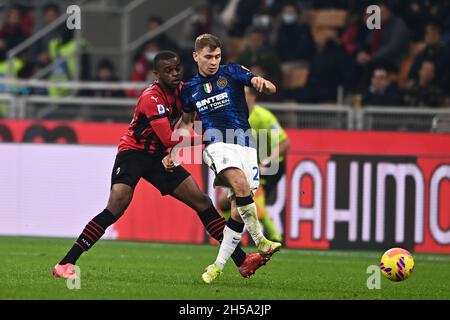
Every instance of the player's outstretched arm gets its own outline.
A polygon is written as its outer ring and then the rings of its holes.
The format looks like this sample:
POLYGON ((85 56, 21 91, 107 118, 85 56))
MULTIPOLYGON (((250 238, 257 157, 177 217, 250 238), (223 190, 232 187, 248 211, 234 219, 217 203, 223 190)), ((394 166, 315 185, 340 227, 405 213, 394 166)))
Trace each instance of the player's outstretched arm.
POLYGON ((276 93, 276 86, 271 82, 261 77, 257 76, 252 78, 251 83, 255 89, 259 92, 262 92, 267 95, 272 95, 276 93))

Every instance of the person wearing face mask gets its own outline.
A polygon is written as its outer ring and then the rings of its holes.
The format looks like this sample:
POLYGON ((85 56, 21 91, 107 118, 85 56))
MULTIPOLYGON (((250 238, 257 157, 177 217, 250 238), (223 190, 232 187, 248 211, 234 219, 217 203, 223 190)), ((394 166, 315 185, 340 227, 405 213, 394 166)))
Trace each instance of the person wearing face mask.
MULTIPOLYGON (((162 50, 159 44, 156 40, 151 40, 145 44, 141 53, 139 57, 136 61, 134 67, 131 77, 131 81, 140 82, 145 82, 145 81, 150 83, 154 81, 153 75, 154 67, 153 63, 154 59, 158 53, 162 50)), ((129 97, 137 97, 141 94, 142 90, 128 89, 125 94, 129 97)))
POLYGON ((275 82, 279 82, 281 78, 281 67, 280 60, 277 54, 270 44, 267 38, 267 33, 260 27, 256 26, 252 26, 248 29, 246 38, 247 42, 247 45, 243 52, 238 55, 237 63, 251 67, 252 66, 257 66, 264 70, 265 70, 265 76, 275 82))
POLYGON ((234 34, 240 36, 244 36, 245 32, 251 25, 264 28, 270 26, 273 14, 277 14, 280 10, 281 4, 284 1, 276 0, 239 0, 235 6, 233 17, 233 20, 230 24, 230 31, 234 34))
POLYGON ((301 60, 307 60, 311 58, 314 51, 314 43, 308 25, 300 24, 298 20, 300 12, 297 6, 293 3, 288 3, 283 6, 281 14, 281 22, 277 32, 276 43, 275 48, 281 60, 287 62, 301 60))

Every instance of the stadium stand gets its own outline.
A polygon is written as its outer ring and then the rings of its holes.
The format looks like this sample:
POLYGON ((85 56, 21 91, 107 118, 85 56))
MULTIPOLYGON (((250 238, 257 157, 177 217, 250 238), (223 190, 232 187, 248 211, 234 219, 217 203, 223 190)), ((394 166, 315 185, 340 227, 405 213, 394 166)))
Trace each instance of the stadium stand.
POLYGON ((191 57, 193 38, 202 33, 209 32, 219 35, 225 43, 224 61, 241 63, 278 84, 279 93, 270 99, 257 97, 270 108, 279 110, 282 123, 289 127, 432 131, 436 122, 445 127, 448 121, 438 120, 450 116, 450 6, 449 1, 375 1, 382 11, 382 30, 369 30, 366 25, 368 1, 320 1, 300 0, 272 1, 262 0, 182 1, 168 0, 163 4, 138 0, 123 1, 109 0, 77 1, 81 9, 83 28, 72 32, 65 27, 66 9, 73 1, 22 1, 4 1, 0 7, 0 117, 125 122, 129 122, 130 106, 145 86, 153 81, 152 57, 160 50, 170 49, 179 52, 185 66, 185 77, 189 78, 197 71, 191 57), (387 86, 373 87, 377 70, 387 70, 387 86), (397 97, 386 103, 386 99, 372 97, 392 94, 393 89, 397 97), (62 100, 75 97, 76 103, 68 104, 62 100), (394 114, 406 122, 391 121, 394 114), (415 23, 419 14, 421 24, 415 23))

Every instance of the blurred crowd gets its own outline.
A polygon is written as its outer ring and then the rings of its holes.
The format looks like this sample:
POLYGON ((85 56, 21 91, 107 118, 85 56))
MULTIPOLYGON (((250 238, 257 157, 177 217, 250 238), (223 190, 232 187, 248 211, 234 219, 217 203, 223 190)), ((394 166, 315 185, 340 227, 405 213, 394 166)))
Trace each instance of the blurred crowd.
MULTIPOLYGON (((160 50, 173 50, 179 53, 185 66, 185 78, 196 74, 196 67, 191 57, 193 41, 197 35, 207 32, 217 34, 224 42, 223 63, 236 62, 249 68, 256 74, 266 77, 278 85, 279 90, 275 96, 259 98, 277 101, 292 101, 302 103, 347 103, 357 106, 422 106, 433 107, 450 106, 450 1, 412 0, 375 1, 345 0, 212 0, 197 9, 196 13, 184 22, 177 37, 172 38, 164 33, 150 40, 135 52, 131 58, 132 69, 128 79, 121 80, 152 82, 153 78, 153 59, 160 50), (366 13, 367 6, 377 4, 381 11, 381 29, 370 30, 366 23, 370 15, 366 13)), ((119 81, 114 64, 107 58, 102 59, 92 67, 86 49, 89 45, 83 42, 81 46, 82 54, 79 62, 74 59, 73 51, 76 50, 74 34, 63 25, 42 39, 29 50, 18 56, 14 62, 14 77, 29 78, 38 74, 40 78, 55 80, 68 80, 75 79, 101 81, 119 81)), ((33 12, 24 7, 14 6, 5 11, 6 18, 0 29, 0 77, 7 73, 6 52, 20 43, 30 35, 34 23, 33 12)), ((141 91, 91 90, 77 93, 81 95, 108 97, 137 97, 141 91)), ((50 3, 44 7, 45 24, 51 24, 61 13, 57 4, 50 3)), ((152 32, 165 22, 160 16, 153 15, 148 18, 146 32, 152 32)), ((34 94, 63 95, 68 91, 35 89, 34 94)))

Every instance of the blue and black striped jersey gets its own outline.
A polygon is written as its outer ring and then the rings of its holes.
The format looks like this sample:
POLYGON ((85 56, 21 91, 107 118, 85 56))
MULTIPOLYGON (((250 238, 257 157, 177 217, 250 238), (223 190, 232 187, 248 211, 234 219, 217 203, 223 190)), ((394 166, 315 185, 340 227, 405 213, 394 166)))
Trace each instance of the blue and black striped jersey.
POLYGON ((244 134, 248 130, 252 131, 248 121, 249 113, 245 98, 244 86, 251 86, 251 80, 254 76, 250 70, 238 64, 229 64, 227 65, 221 65, 215 75, 210 77, 204 77, 198 74, 184 84, 181 93, 181 97, 184 112, 188 113, 196 111, 199 115, 202 122, 202 128, 205 135, 208 135, 206 144, 220 141, 219 137, 210 134, 212 128, 221 133, 223 138, 222 142, 232 143, 249 146, 251 144, 248 136, 244 134), (235 130, 235 138, 231 141, 225 138, 227 135, 227 129, 235 130))

